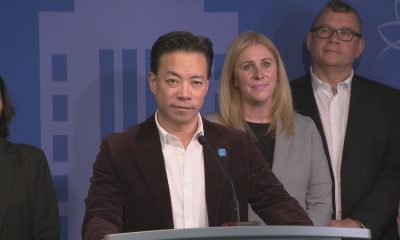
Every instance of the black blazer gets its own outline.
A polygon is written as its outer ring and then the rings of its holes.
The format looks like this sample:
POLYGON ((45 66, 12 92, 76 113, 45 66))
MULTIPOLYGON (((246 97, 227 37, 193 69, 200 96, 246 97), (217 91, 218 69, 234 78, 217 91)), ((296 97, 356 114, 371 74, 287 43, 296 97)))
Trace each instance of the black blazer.
MULTIPOLYGON (((103 140, 97 159, 93 167, 93 175, 90 188, 86 200, 86 211, 82 231, 84 239, 100 239, 110 233, 164 229, 170 229, 174 227, 169 189, 160 139, 153 115, 143 123, 135 126, 122 133, 113 134, 103 140)), ((203 120, 204 133, 212 147, 219 148, 225 148, 228 156, 220 158, 222 165, 229 169, 235 184, 238 197, 241 219, 247 220, 248 202, 252 203, 255 210, 268 224, 287 225, 312 225, 311 221, 295 199, 289 196, 277 179, 268 168, 252 140, 243 132, 203 120)), ((210 151, 204 150, 204 159, 206 198, 209 226, 220 226, 224 223, 231 220, 231 196, 230 187, 212 155, 210 151)))
MULTIPOLYGON (((396 218, 400 195, 400 91, 356 75, 354 75, 352 82, 348 121, 343 150, 341 172, 342 218, 355 218, 371 229, 373 238, 382 239, 398 239, 396 223, 396 218)), ((323 139, 326 154, 329 159, 329 154, 321 120, 312 87, 311 78, 309 74, 301 78, 292 81, 291 85, 295 108, 299 113, 312 117, 323 139)))
POLYGON ((32 146, 20 144, 14 144, 9 142, 5 139, 0 137, 0 240, 29 240, 33 239, 50 240, 58 240, 60 235, 59 227, 58 204, 55 193, 49 168, 43 151, 32 146))

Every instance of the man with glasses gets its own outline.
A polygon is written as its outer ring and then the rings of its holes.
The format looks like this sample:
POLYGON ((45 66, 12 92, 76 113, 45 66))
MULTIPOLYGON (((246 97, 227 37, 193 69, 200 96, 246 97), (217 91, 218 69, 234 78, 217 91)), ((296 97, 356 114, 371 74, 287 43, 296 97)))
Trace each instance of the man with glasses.
POLYGON ((398 239, 396 223, 397 208, 399 203, 400 187, 400 92, 394 89, 354 74, 353 64, 363 51, 365 43, 361 33, 362 29, 361 19, 356 10, 345 2, 332 0, 328 2, 315 19, 311 29, 307 34, 306 43, 313 61, 312 65, 308 74, 291 82, 292 91, 296 109, 301 113, 314 119, 323 139, 325 151, 328 158, 334 184, 334 197, 335 209, 333 219, 329 225, 340 227, 365 227, 371 229, 372 239, 398 239))

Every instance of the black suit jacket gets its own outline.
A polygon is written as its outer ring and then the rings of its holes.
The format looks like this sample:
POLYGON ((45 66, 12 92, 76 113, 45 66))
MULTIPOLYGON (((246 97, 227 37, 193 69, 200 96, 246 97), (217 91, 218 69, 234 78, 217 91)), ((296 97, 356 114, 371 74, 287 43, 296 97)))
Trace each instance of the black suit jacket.
MULTIPOLYGON (((373 238, 386 239, 397 239, 396 215, 400 196, 400 91, 361 77, 354 74, 352 82, 348 121, 343 150, 341 170, 342 218, 355 218, 371 229, 373 238)), ((329 153, 323 128, 312 87, 311 78, 309 74, 301 78, 292 81, 291 85, 295 107, 299 113, 312 117, 323 139, 326 154, 329 159, 329 153)))
MULTIPOLYGON (((90 188, 86 200, 86 211, 82 229, 83 239, 100 239, 105 235, 113 233, 174 228, 170 196, 167 178, 158 130, 153 116, 143 123, 129 129, 122 133, 113 134, 103 140, 97 159, 93 167, 93 175, 90 188)), ((267 166, 261 155, 252 141, 245 133, 203 120, 204 133, 212 147, 219 148, 225 148, 227 152, 227 157, 220 158, 222 165, 228 169, 232 175, 238 196, 241 219, 247 220, 248 202, 252 203, 255 209, 268 224, 290 225, 312 225, 311 221, 295 199, 290 197, 267 166)), ((204 157, 206 198, 209 226, 220 226, 224 223, 231 220, 231 196, 230 187, 212 155, 210 151, 204 150, 204 157)))
POLYGON ((13 144, 0 137, 0 240, 25 240, 29 239, 54 240, 59 240, 59 227, 58 204, 55 193, 49 168, 43 151, 32 146, 19 144, 13 144))

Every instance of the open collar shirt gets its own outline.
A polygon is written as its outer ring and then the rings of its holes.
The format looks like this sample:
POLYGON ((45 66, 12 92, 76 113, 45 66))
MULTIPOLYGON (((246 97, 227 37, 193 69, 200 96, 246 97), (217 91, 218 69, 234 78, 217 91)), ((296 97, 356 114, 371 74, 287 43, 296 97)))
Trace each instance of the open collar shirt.
POLYGON ((351 90, 351 84, 354 73, 353 70, 348 78, 338 84, 336 95, 332 90, 331 86, 320 79, 314 74, 311 67, 310 71, 313 89, 314 94, 319 111, 328 147, 334 176, 335 195, 336 219, 340 220, 342 215, 341 198, 341 177, 340 172, 342 160, 342 155, 347 123, 349 110, 351 90))
POLYGON ((198 115, 198 126, 196 131, 186 148, 182 144, 178 138, 161 127, 157 119, 158 112, 156 112, 155 117, 156 124, 159 132, 164 159, 171 200, 173 220, 175 229, 182 228, 208 227, 208 218, 206 202, 205 189, 204 158, 202 145, 198 142, 197 137, 204 134, 202 118, 198 115))

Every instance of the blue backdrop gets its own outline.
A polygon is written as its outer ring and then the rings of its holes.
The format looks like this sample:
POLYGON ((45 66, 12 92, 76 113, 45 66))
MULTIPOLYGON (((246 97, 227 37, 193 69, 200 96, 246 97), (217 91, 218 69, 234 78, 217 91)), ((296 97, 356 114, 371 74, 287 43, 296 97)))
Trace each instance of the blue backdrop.
MULTIPOLYGON (((0 73, 5 79, 18 114, 11 127, 11 140, 36 145, 45 150, 54 177, 60 208, 62 227, 62 239, 79 239, 86 193, 101 138, 111 132, 124 130, 131 125, 142 121, 155 110, 154 101, 148 89, 146 76, 149 70, 149 49, 158 36, 172 30, 186 30, 210 37, 214 43, 216 56, 211 86, 202 112, 216 111, 216 95, 218 88, 218 80, 225 52, 231 40, 242 31, 253 30, 266 34, 276 43, 282 55, 291 79, 303 75, 308 69, 310 61, 304 46, 304 39, 316 13, 326 1, 298 0, 277 1, 273 0, 115 0, 40 0, 0 0, 0 30, 3 35, 0 39, 0 73)), ((364 22, 364 37, 366 41, 366 48, 356 67, 357 73, 391 86, 400 89, 400 0, 365 1, 361 0, 351 0, 352 4, 359 10, 364 22)))

